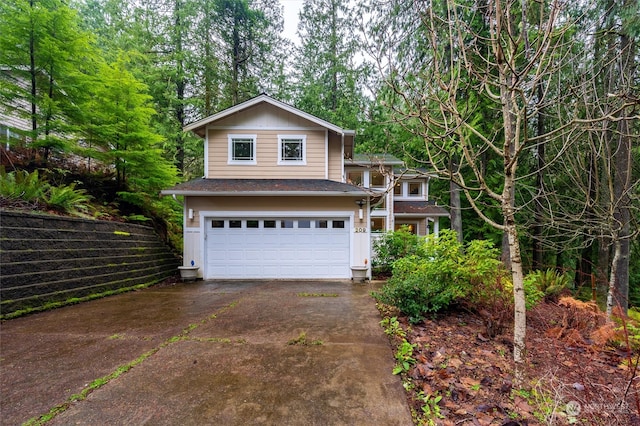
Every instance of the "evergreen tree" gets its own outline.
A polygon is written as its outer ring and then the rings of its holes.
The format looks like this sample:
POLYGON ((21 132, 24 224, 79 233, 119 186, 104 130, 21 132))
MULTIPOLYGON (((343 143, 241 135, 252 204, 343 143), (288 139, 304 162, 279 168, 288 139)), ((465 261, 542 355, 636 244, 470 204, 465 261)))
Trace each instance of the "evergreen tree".
POLYGON ((0 6, 0 65, 2 69, 0 76, 0 107, 8 114, 18 114, 31 122, 31 130, 28 135, 34 148, 40 148, 45 162, 52 151, 63 152, 74 149, 71 143, 74 123, 83 112, 78 107, 89 88, 90 81, 87 76, 92 73, 98 57, 90 34, 82 29, 76 12, 60 0, 17 0, 13 2, 3 2, 0 6), (25 109, 15 107, 20 104, 29 106, 25 109))
POLYGON ((298 49, 293 65, 297 90, 294 96, 295 104, 298 108, 341 126, 354 129, 358 128, 367 104, 361 87, 366 77, 365 65, 357 63, 358 41, 353 32, 353 15, 348 2, 344 0, 305 0, 301 11, 298 33, 303 45, 298 49))

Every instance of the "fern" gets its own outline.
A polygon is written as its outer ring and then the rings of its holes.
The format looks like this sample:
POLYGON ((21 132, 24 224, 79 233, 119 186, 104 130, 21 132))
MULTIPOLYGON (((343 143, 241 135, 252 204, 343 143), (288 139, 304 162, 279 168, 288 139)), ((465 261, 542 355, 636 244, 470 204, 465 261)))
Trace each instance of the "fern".
POLYGON ((91 198, 84 189, 75 189, 75 182, 67 186, 55 187, 50 187, 48 192, 43 199, 49 208, 59 211, 72 214, 78 214, 86 212, 88 209, 88 203, 91 198))
POLYGON ((18 199, 28 202, 38 201, 50 186, 45 182, 41 182, 37 170, 30 173, 25 170, 19 170, 7 173, 4 167, 0 167, 0 196, 9 199, 17 200, 18 199))

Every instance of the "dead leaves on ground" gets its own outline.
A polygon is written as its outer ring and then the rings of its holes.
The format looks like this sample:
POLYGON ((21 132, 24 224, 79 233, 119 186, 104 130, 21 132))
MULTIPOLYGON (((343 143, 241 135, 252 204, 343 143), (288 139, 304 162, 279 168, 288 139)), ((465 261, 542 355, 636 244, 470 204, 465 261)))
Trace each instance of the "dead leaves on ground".
MULTIPOLYGON (((584 411, 581 420, 567 415, 565 407, 568 402, 575 401, 586 407, 624 400, 623 387, 629 383, 630 374, 618 368, 620 355, 605 349, 594 333, 603 325, 590 306, 547 304, 533 315, 528 327, 528 361, 526 382, 516 387, 512 383, 512 341, 507 333, 488 339, 484 334, 484 323, 482 317, 466 312, 456 312, 440 318, 409 326, 405 319, 399 318, 406 332, 406 340, 417 345, 413 356, 416 362, 403 377, 408 394, 408 399, 417 420, 421 418, 424 401, 419 395, 442 396, 437 408, 443 418, 431 417, 435 425, 503 425, 570 424, 576 421, 581 424, 627 424, 638 419, 635 409, 622 413, 605 413, 584 411), (583 327, 582 332, 570 326, 583 327)), ((632 381, 627 397, 631 408, 640 383, 632 381)))

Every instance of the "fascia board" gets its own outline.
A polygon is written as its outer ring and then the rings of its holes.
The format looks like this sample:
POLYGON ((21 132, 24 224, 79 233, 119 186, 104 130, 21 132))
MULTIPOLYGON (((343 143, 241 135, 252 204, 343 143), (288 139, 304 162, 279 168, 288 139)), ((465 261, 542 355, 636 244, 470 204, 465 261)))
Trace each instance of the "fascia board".
POLYGON ((307 113, 287 104, 283 103, 263 94, 239 104, 197 121, 188 125, 183 128, 184 131, 193 131, 208 124, 216 121, 263 102, 265 102, 282 109, 335 132, 339 134, 350 135, 355 136, 355 131, 343 129, 338 126, 307 113))

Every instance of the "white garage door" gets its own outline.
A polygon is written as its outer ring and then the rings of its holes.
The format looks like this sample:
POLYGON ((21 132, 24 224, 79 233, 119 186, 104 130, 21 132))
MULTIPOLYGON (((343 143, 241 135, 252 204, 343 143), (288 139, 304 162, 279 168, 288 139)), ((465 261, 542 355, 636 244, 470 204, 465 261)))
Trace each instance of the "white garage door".
POLYGON ((207 218, 206 223, 206 272, 206 279, 221 278, 350 278, 350 239, 348 218, 270 218, 228 217, 226 218, 207 218))

